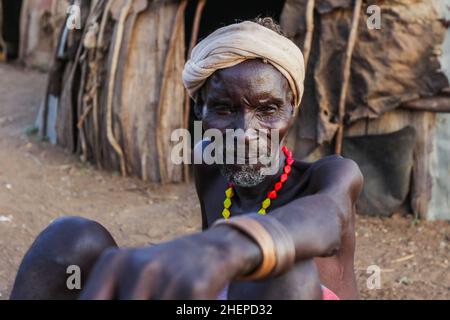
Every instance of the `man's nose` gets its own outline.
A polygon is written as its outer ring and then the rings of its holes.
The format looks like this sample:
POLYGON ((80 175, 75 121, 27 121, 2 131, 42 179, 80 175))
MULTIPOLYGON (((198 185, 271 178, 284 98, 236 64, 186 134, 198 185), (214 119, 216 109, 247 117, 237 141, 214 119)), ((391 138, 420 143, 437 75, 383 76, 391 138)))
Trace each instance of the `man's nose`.
POLYGON ((253 129, 254 125, 254 115, 252 112, 248 111, 245 111, 241 112, 237 120, 237 122, 235 126, 235 129, 241 129, 245 132, 251 129, 253 129))
POLYGON ((251 113, 247 112, 240 115, 238 120, 235 124, 234 128, 235 132, 234 133, 236 138, 239 143, 244 143, 247 148, 252 142, 258 140, 258 130, 254 126, 254 119, 251 113))

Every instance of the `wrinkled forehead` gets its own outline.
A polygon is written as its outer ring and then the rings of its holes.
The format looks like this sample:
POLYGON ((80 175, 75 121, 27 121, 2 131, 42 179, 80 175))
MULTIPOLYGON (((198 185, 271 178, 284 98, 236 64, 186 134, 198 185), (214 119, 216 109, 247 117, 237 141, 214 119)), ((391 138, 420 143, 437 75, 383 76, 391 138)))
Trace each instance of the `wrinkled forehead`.
POLYGON ((271 96, 275 98, 290 101, 293 99, 293 94, 291 89, 287 80, 274 66, 259 59, 251 59, 229 68, 217 70, 214 74, 209 77, 205 85, 206 95, 211 96, 271 96))

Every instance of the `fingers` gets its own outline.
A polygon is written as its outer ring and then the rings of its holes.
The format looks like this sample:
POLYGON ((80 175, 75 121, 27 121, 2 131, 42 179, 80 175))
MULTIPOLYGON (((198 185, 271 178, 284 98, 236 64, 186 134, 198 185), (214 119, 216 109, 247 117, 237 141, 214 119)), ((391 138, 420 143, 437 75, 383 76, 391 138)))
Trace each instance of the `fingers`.
POLYGON ((117 279, 121 269, 122 259, 122 255, 119 249, 110 249, 102 255, 94 267, 89 277, 86 285, 79 297, 80 300, 109 300, 114 299, 117 285, 117 279))
POLYGON ((149 248, 129 250, 123 249, 109 249, 99 260, 94 267, 84 288, 79 298, 83 300, 102 300, 113 299, 136 300, 161 299, 214 299, 229 279, 216 268, 216 264, 203 264, 201 259, 181 259, 178 247, 172 248, 165 248, 157 253, 154 248, 149 248), (180 260, 174 260, 175 252, 180 260))
POLYGON ((158 263, 153 262, 133 274, 131 283, 127 278, 128 282, 120 281, 119 299, 130 300, 174 300, 215 299, 219 291, 218 289, 215 296, 211 287, 211 282, 207 281, 197 274, 192 272, 184 272, 179 269, 164 268, 158 263))
POLYGON ((158 290, 164 290, 161 271, 159 266, 155 263, 150 263, 145 267, 135 271, 133 276, 129 277, 122 277, 120 282, 119 299, 124 300, 149 300, 154 297, 158 290))
POLYGON ((173 274, 166 283, 164 290, 158 290, 159 299, 168 300, 198 300, 215 299, 219 293, 220 289, 216 289, 216 281, 212 279, 205 279, 200 269, 198 274, 193 272, 173 274))

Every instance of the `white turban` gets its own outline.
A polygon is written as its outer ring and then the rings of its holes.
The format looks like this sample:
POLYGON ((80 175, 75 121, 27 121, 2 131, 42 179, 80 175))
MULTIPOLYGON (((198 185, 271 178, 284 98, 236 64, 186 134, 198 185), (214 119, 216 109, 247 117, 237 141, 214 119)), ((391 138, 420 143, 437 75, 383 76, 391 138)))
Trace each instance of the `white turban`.
POLYGON ((283 74, 288 81, 294 95, 295 107, 299 107, 303 93, 303 84, 305 75, 304 60, 301 51, 292 41, 281 35, 259 24, 248 21, 239 23, 220 28, 198 43, 193 50, 190 58, 186 63, 183 72, 183 82, 191 97, 195 99, 197 91, 202 87, 205 82, 216 70, 228 68, 236 65, 246 60, 260 58, 272 65, 283 74))

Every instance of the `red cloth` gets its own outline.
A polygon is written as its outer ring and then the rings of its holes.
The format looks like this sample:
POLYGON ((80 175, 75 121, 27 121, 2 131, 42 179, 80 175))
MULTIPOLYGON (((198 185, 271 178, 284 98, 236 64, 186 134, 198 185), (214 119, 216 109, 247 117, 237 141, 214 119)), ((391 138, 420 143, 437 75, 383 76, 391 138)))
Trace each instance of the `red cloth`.
POLYGON ((323 300, 340 300, 340 298, 332 291, 324 286, 322 286, 323 298, 323 300))
MULTIPOLYGON (((340 299, 334 292, 322 285, 323 300, 340 300, 340 299)), ((217 298, 219 300, 227 300, 228 288, 228 284, 221 292, 217 298)))

